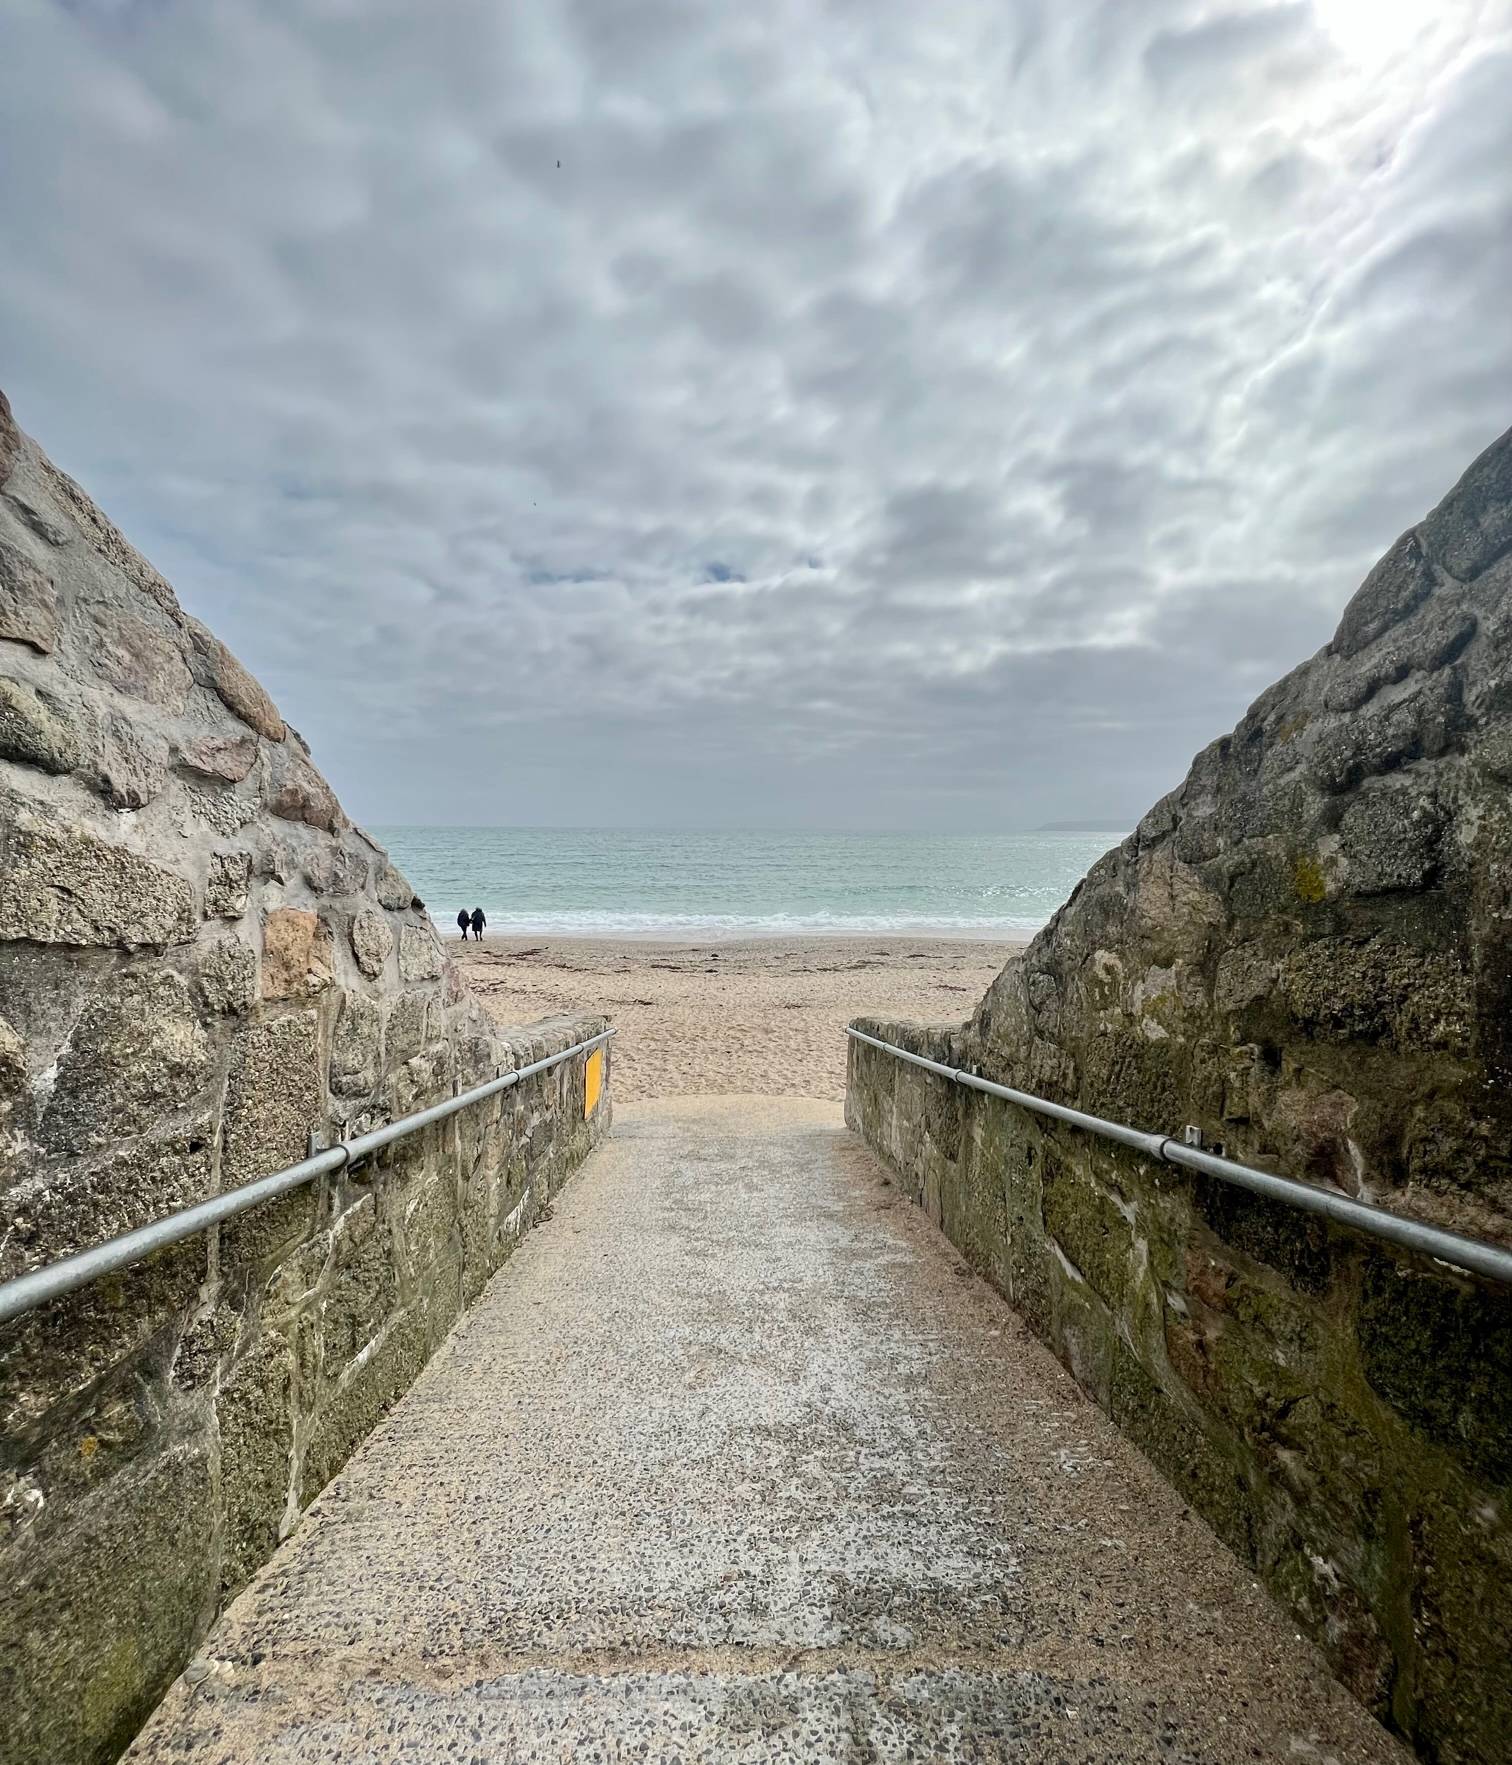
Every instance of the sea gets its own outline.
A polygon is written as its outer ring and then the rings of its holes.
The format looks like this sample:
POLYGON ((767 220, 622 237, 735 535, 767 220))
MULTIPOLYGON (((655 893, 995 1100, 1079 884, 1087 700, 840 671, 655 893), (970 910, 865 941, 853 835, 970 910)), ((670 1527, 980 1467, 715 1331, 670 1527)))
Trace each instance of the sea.
POLYGON ((1119 834, 1071 832, 972 835, 391 826, 372 829, 414 886, 440 928, 454 929, 457 909, 481 906, 493 933, 515 936, 728 940, 766 936, 925 935, 974 939, 1016 939, 1043 926, 1095 860, 1118 841, 1119 834))

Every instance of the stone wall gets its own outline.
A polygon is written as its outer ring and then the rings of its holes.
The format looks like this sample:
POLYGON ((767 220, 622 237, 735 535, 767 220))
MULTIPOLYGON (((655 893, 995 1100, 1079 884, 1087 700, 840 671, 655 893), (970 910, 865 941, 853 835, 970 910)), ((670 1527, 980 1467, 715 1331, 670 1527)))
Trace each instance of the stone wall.
MULTIPOLYGON (((578 1017, 500 1034, 464 992, 408 882, 344 813, 270 699, 79 490, 17 431, 0 396, 0 1280, 302 1159, 311 1130, 327 1144, 586 1038, 604 1021, 578 1017)), ((581 1057, 397 1146, 373 1166, 304 1188, 0 1329, 0 1577, 0 1752, 9 1763, 106 1760, 118 1753, 211 1622, 400 1393, 608 1123, 607 1100, 585 1121, 581 1057)))
MULTIPOLYGON (((1176 1133, 1191 1122, 1232 1157, 1341 1189, 1399 1212, 1507 1244, 1512 1228, 1512 434, 1487 451, 1439 508, 1395 546, 1354 597, 1330 646, 1269 691, 1084 883, 962 1027, 860 1021, 859 1028, 957 1067, 1142 1128, 1176 1133)), ((1345 1683, 1430 1759, 1464 1765, 1512 1756, 1512 1295, 1234 1189, 1151 1163, 852 1043, 847 1118, 891 1163, 912 1195, 1328 1651, 1345 1683)))

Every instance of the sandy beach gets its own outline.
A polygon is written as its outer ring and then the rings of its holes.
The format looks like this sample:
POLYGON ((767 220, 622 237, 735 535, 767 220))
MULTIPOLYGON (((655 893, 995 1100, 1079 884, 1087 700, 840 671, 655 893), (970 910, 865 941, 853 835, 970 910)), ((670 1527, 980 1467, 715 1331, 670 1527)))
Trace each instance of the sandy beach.
POLYGON ((603 1009, 620 1029, 614 1051, 614 1095, 623 1101, 695 1093, 756 1093, 842 1100, 846 1066, 845 1024, 858 1014, 873 1012, 929 1021, 961 1021, 1003 965, 1023 945, 919 938, 777 938, 725 943, 663 943, 635 940, 488 939, 464 945, 453 935, 446 942, 495 1019, 505 1026, 568 1010, 603 1009))

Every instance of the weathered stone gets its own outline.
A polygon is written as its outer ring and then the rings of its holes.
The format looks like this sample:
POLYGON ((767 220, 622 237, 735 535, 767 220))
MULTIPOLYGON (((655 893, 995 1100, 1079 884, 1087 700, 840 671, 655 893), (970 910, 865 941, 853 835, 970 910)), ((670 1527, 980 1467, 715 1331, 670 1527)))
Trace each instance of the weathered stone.
POLYGON ((342 1217, 321 1282, 322 1301, 318 1326, 319 1376, 327 1393, 383 1331, 400 1308, 399 1267, 403 1253, 389 1219, 366 1198, 342 1217))
POLYGON ((266 1000, 300 998, 323 990, 333 979, 330 929, 316 913, 284 907, 269 914, 264 922, 261 967, 261 996, 266 1000))
POLYGON ((400 1394, 411 1385, 428 1358, 430 1348, 422 1317, 405 1313, 347 1383, 326 1403, 306 1443, 301 1466, 300 1503, 309 1503, 333 1477, 400 1394))
POLYGON ((235 1187, 303 1158, 309 1129, 317 1124, 322 1112, 322 1078, 318 1050, 318 1020, 313 1010, 271 1020, 243 1031, 235 1045, 227 1097, 222 1166, 223 1187, 235 1187))
POLYGON ((1224 1245, 1257 1263, 1276 1271, 1293 1289, 1322 1299, 1332 1290, 1336 1274, 1336 1244, 1321 1220, 1270 1199, 1205 1176, 1194 1176, 1191 1185, 1193 1208, 1199 1222, 1224 1245))
MULTIPOLYGON (((1475 1196, 1485 1183, 1487 1169, 1494 1170, 1502 1149, 1498 1138, 1503 1129, 1485 1106, 1494 1100, 1452 1089, 1448 1094, 1429 1095, 1413 1100, 1405 1110, 1393 1109, 1388 1116, 1389 1127, 1400 1127, 1400 1146, 1388 1146, 1405 1168, 1400 1173, 1414 1193, 1414 1211, 1434 1208, 1434 1198, 1475 1196), (1473 1146, 1477 1132, 1484 1142, 1480 1158, 1467 1159, 1467 1146, 1473 1146)), ((1486 1230, 1482 1221, 1468 1218, 1463 1223, 1474 1233, 1486 1230)), ((1385 1166, 1390 1176, 1399 1174, 1390 1166, 1385 1166)))
POLYGON ((1417 1275, 1381 1257, 1370 1259, 1356 1325, 1363 1368, 1372 1387, 1415 1430, 1456 1457, 1471 1475, 1492 1486, 1512 1484, 1512 1311, 1500 1294, 1417 1275))
POLYGON ((392 1063, 409 1060, 424 1046, 427 1038, 427 995, 407 991, 396 996, 389 1005, 385 1037, 388 1060, 392 1063))
MULTIPOLYGON (((211 1154, 214 1137, 214 1120, 206 1110, 193 1129, 133 1140, 117 1148, 86 1134, 102 1146, 98 1156, 84 1157, 70 1143, 65 1124, 49 1113, 42 1140, 48 1150, 69 1153, 68 1162, 12 1199, 5 1244, 0 1250, 0 1278, 9 1278, 52 1260, 80 1251, 206 1199, 211 1192, 211 1154)), ((148 1093, 144 1113, 151 1118, 154 1098, 148 1093)), ((64 1112, 83 1101, 75 1097, 64 1112)))
POLYGON ((1345 811, 1338 831, 1351 889, 1361 895, 1429 887, 1437 871, 1444 824, 1443 810, 1433 794, 1414 781, 1385 782, 1361 791, 1345 811))
MULTIPOLYGON (((68 544, 73 537, 72 529, 45 509, 12 491, 8 493, 5 500, 27 527, 50 546, 60 548, 68 544)), ((0 483, 4 483, 4 475, 0 472, 0 483)))
POLYGON ((285 1342, 272 1336, 236 1368, 221 1387, 216 1402, 221 1451, 221 1485, 224 1528, 220 1568, 220 1599, 229 1600, 277 1547, 289 1501, 293 1464, 292 1358, 285 1342))
POLYGON ((449 1000, 444 994, 431 994, 427 1001, 426 1036, 429 1041, 438 1045, 449 1044, 454 1026, 460 1028, 462 1016, 472 1010, 472 1001, 461 1002, 449 1000))
POLYGON ((445 1051, 437 1048, 428 1048, 396 1067, 390 1054, 391 1070, 387 1092, 387 1101, 392 1114, 396 1117, 409 1114, 437 1103, 449 1089, 449 1072, 445 1051))
POLYGON ((1474 756, 1476 764, 1502 785, 1512 784, 1512 722, 1505 727, 1483 731, 1474 756))
POLYGON ((1462 606, 1448 604, 1426 608, 1410 626, 1391 629, 1349 668, 1336 671, 1324 686, 1323 699, 1327 709, 1352 713, 1378 693, 1399 683, 1415 672, 1429 673, 1448 666, 1462 654, 1479 629, 1474 615, 1462 606))
POLYGON ((1066 1165, 1044 1179, 1042 1189, 1045 1228, 1086 1281, 1104 1302, 1116 1306, 1128 1301, 1133 1277, 1133 1228, 1116 1200, 1093 1176, 1066 1165))
MULTIPOLYGON (((958 1032, 860 1023, 889 1042, 1101 1115, 1172 1133, 1189 1122, 1237 1158, 1484 1236, 1508 1236, 1512 998, 1512 432, 1370 573, 1327 650, 1273 686, 1080 888, 958 1032)), ((1356 1233, 1229 1183, 1133 1163, 1110 1182, 1098 1143, 1036 1127, 1016 1111, 968 1096, 953 1124, 938 1086, 859 1044, 851 1048, 846 1117, 895 1163, 903 1186, 1012 1300, 1323 1646, 1346 1684, 1436 1759, 1498 1756, 1512 1698, 1477 1694, 1511 1636, 1512 1344, 1500 1299, 1424 1259, 1383 1253, 1356 1233)))
POLYGON ((1353 656, 1402 623, 1427 599, 1434 586, 1434 575, 1424 553, 1418 533, 1414 530, 1402 536, 1387 555, 1374 567, 1346 607, 1329 649, 1340 656, 1353 656))
POLYGON ((11 1103, 24 1087, 26 1077, 25 1043, 4 1017, 0 1017, 0 1107, 11 1103))
POLYGON ((1360 1107, 1357 1099, 1341 1089, 1321 1090, 1314 1084, 1299 1084, 1288 1087, 1277 1086, 1264 1111, 1265 1122, 1286 1170, 1309 1181, 1359 1195, 1365 1163, 1365 1156, 1354 1126, 1360 1107))
MULTIPOLYGON (((385 1089, 382 1031, 390 990, 399 993, 393 931, 371 876, 376 848, 346 825, 297 736, 289 735, 259 687, 180 611, 171 590, 76 487, 29 444, 0 513, 11 564, 0 607, 31 651, 0 672, 0 1142, 0 1281, 304 1159, 309 1134, 357 1133, 388 1118, 392 1093, 430 1101, 450 1093, 454 1074, 488 1071, 492 1032, 453 976, 399 996, 403 1078, 385 1089), (330 927, 340 926, 372 983, 337 1001, 330 927), (292 821, 274 818, 265 798, 293 780, 292 821), (304 883, 333 902, 325 923, 302 907, 304 883), (263 999, 258 958, 267 918, 272 995, 263 999), (177 722, 186 665, 198 683, 177 722)), ((0 1332, 0 1428, 16 1473, 0 1615, 0 1753, 19 1764, 114 1758, 212 1615, 425 1362, 461 1304, 461 1190, 473 1195, 468 1293, 474 1295, 596 1132, 576 1111, 511 1098, 484 1130, 436 1129, 395 1148, 371 1185, 343 1175, 320 1179, 23 1315, 0 1332), (500 1240, 496 1192, 512 1183, 512 1230, 500 1240), (166 1471, 187 1456, 194 1475, 166 1471)), ((563 1046, 599 1026, 590 1020, 525 1038, 531 1050, 563 1046)), ((413 891, 388 865, 387 894, 408 909, 413 891)), ((411 968, 436 962, 428 935, 411 947, 411 968)), ((557 1099, 561 1080, 531 1088, 557 1099)))
POLYGON ((228 936, 215 939, 201 947, 196 977, 206 1007, 212 1012, 230 1015, 248 1011, 257 1001, 259 987, 258 959, 256 953, 238 938, 228 936))
MULTIPOLYGON (((214 1391, 219 1385, 222 1366, 234 1355, 242 1335, 243 1315, 239 1303, 241 1296, 234 1283, 223 1289, 217 1283, 213 1289, 214 1297, 196 1309, 180 1337, 173 1357, 171 1373, 173 1389, 181 1392, 214 1391)), ((208 1282, 203 1292, 212 1290, 208 1282)))
POLYGON ((371 908, 364 908, 353 917, 350 927, 350 940, 355 958, 362 973, 370 978, 375 978, 382 974, 394 944, 393 935, 387 920, 383 914, 371 908))
POLYGON ((154 1378, 142 1361, 153 1362, 150 1350, 147 1356, 127 1355, 123 1361, 100 1366, 88 1396, 88 1415, 77 1432, 69 1427, 9 1436, 13 1450, 20 1446, 28 1461, 25 1475, 45 1495, 46 1505, 36 1519, 33 1538, 40 1544, 50 1530, 48 1509, 60 1504, 82 1503, 102 1495, 108 1501, 110 1482, 154 1450, 153 1429, 149 1410, 140 1402, 142 1382, 154 1378))
POLYGON ((330 1088, 336 1095, 348 1097, 365 1095, 375 1089, 382 1071, 383 1017, 378 1003, 350 991, 344 997, 332 1044, 330 1088))
POLYGON ((170 969, 117 975, 86 1008, 61 1055, 51 1097, 41 1123, 42 1142, 51 1150, 73 1152, 149 1131, 166 1115, 190 1103, 209 1074, 209 1048, 182 979, 170 969))
POLYGON ((335 797, 319 774, 290 746, 280 752, 275 766, 267 803, 270 812, 284 820, 304 823, 332 834, 347 825, 335 797))
POLYGON ((1411 1704, 1404 1710, 1401 1726, 1420 1757, 1449 1765, 1479 1765, 1503 1757, 1512 1727, 1512 1676, 1506 1670, 1512 1631, 1512 1518, 1504 1501, 1477 1499, 1477 1493, 1451 1482, 1426 1487, 1412 1504, 1407 1525, 1412 1568, 1410 1624, 1420 1647, 1411 1704))
MULTIPOLYGON (((308 1133, 322 1123, 325 1111, 325 1090, 316 1013, 310 1010, 246 1028, 234 1043, 225 1104, 221 1174, 223 1188, 237 1187, 296 1163, 306 1156, 308 1133)), ((312 1191, 308 1186, 256 1209, 221 1228, 222 1265, 233 1266, 277 1254, 308 1230, 313 1210, 312 1191)))
POLYGON ((442 951, 433 931, 428 927, 403 925, 400 934, 399 957, 400 976, 403 981, 411 982, 437 978, 442 973, 443 963, 442 951))
POLYGON ((260 804, 256 796, 243 796, 224 788, 200 789, 186 783, 179 792, 180 800, 186 809, 198 822, 214 831, 220 838, 230 838, 259 816, 260 804))
POLYGON ((107 603, 90 608, 94 631, 87 650, 95 671, 116 690, 174 712, 183 710, 193 683, 178 636, 127 610, 107 603))
POLYGON ((258 750, 257 737, 252 733, 230 734, 206 734, 192 737, 183 742, 179 750, 180 763, 193 772, 232 783, 238 782, 247 777, 256 761, 258 750))
POLYGON ((20 447, 21 438, 5 394, 0 390, 0 487, 10 479, 20 447))
POLYGON ((1300 1033, 1329 1041, 1372 1043, 1396 1047, 1463 1046, 1474 1014, 1473 982, 1463 963, 1380 937, 1362 943, 1353 939, 1320 938, 1299 945, 1281 962, 1277 989, 1300 1033))
POLYGON ((358 853, 333 842, 316 847, 306 854, 303 863, 303 874, 310 887, 318 893, 344 895, 357 893, 367 888, 369 869, 368 861, 358 853))
POLYGON ((195 934, 193 892, 182 878, 125 849, 78 829, 54 829, 23 810, 13 817, 0 815, 0 938, 85 946, 159 947, 187 941, 195 934))
POLYGON ((297 858, 290 841, 280 835, 265 832, 255 857, 254 872, 259 878, 272 879, 280 883, 288 883, 298 872, 297 858))
POLYGON ((1266 998, 1273 988, 1279 964, 1276 954, 1253 945, 1231 945, 1219 956, 1215 973, 1214 1002, 1219 1011, 1238 1012, 1266 998))
POLYGON ((1462 582, 1472 581, 1512 548, 1512 431, 1493 443, 1468 469, 1457 485, 1421 525, 1419 530, 1427 555, 1462 582))
MULTIPOLYGON (((55 947, 0 939, 0 1007, 25 1050, 23 1069, 41 1081, 34 1101, 44 1105, 53 1065, 82 1013, 97 994, 102 978, 114 968, 114 958, 108 953, 61 956, 55 947)), ((17 1154, 19 1170, 29 1169, 36 1152, 33 1134, 27 1129, 27 1139, 10 1143, 0 1131, 0 1169, 5 1166, 8 1154, 17 1154)), ((17 1118, 24 1126, 30 1106, 17 1118)))
POLYGON ((1367 780, 1446 753, 1465 730, 1460 681, 1452 673, 1414 677, 1398 688, 1377 696, 1361 713, 1327 731, 1312 748, 1310 770, 1322 790, 1336 796, 1353 790, 1367 780))
POLYGON ((66 773, 78 765, 81 755, 80 743, 61 703, 44 693, 40 693, 19 680, 0 678, 0 757, 54 773, 66 773))
POLYGON ((212 853, 209 862, 205 890, 205 912, 207 917, 231 919, 239 918, 247 911, 252 869, 251 855, 244 851, 212 853))
POLYGON ((57 644, 59 621, 56 594, 52 578, 7 541, 0 539, 0 638, 24 644, 41 654, 51 653, 57 644))
POLYGON ((395 866, 385 861, 378 868, 375 885, 380 904, 386 908, 395 909, 408 908, 416 902, 415 892, 409 882, 395 866))
POLYGON ((1132 902, 1137 921, 1131 929, 1139 940, 1147 962, 1164 965, 1200 959, 1215 929, 1224 923, 1224 903, 1205 886, 1199 872, 1178 860, 1170 847, 1142 856, 1137 862, 1132 902))
POLYGON ((145 807, 160 795, 167 782, 168 750, 166 741, 151 728, 111 712, 105 720, 105 738, 99 764, 98 788, 114 808, 133 810, 145 807))
POLYGON ((174 592, 157 571, 136 551, 77 484, 38 451, 35 462, 50 498, 73 520, 81 537, 96 554, 172 618, 183 620, 174 592))
POLYGON ((78 1504, 73 1525, 34 1543, 23 1537, 8 1548, 5 1567, 6 1599, 0 1603, 0 1705, 6 1710, 7 1756, 18 1761, 108 1761, 118 1756, 184 1664, 200 1632, 206 1602, 214 1587, 214 1487, 208 1448, 199 1441, 170 1448, 111 1483, 107 1499, 78 1504))
MULTIPOLYGON (((207 1267, 204 1241, 184 1241, 12 1322, 0 1336, 0 1434, 12 1447, 44 1439, 83 1420, 81 1411, 104 1396, 118 1369, 135 1369, 142 1378, 142 1397, 154 1404, 179 1322, 197 1303, 207 1267)), ((62 1503, 42 1518, 49 1528, 68 1516, 67 1503, 62 1503)))
POLYGON ((222 643, 195 620, 187 620, 186 626, 192 641, 196 678, 216 693, 229 710, 259 734, 276 743, 283 743, 287 727, 266 692, 222 643))

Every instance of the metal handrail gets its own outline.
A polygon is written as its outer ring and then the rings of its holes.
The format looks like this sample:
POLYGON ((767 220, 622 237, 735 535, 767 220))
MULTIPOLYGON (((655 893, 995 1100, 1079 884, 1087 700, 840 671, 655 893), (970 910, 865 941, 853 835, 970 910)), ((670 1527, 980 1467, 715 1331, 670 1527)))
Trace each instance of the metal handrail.
POLYGON ((513 1070, 430 1107, 312 1154, 301 1162, 0 1284, 0 1324, 184 1239, 320 1177, 351 1166, 387 1146, 606 1042, 618 1032, 612 1027, 544 1059, 513 1070))
POLYGON ((1373 1236, 1498 1282, 1512 1285, 1512 1251, 1408 1218, 1300 1180, 1263 1171, 1205 1151, 1174 1138, 1129 1127, 982 1078, 966 1069, 949 1067, 848 1026, 846 1035, 951 1081, 1135 1149, 1157 1161, 1192 1169, 1302 1210, 1315 1213, 1373 1236))

